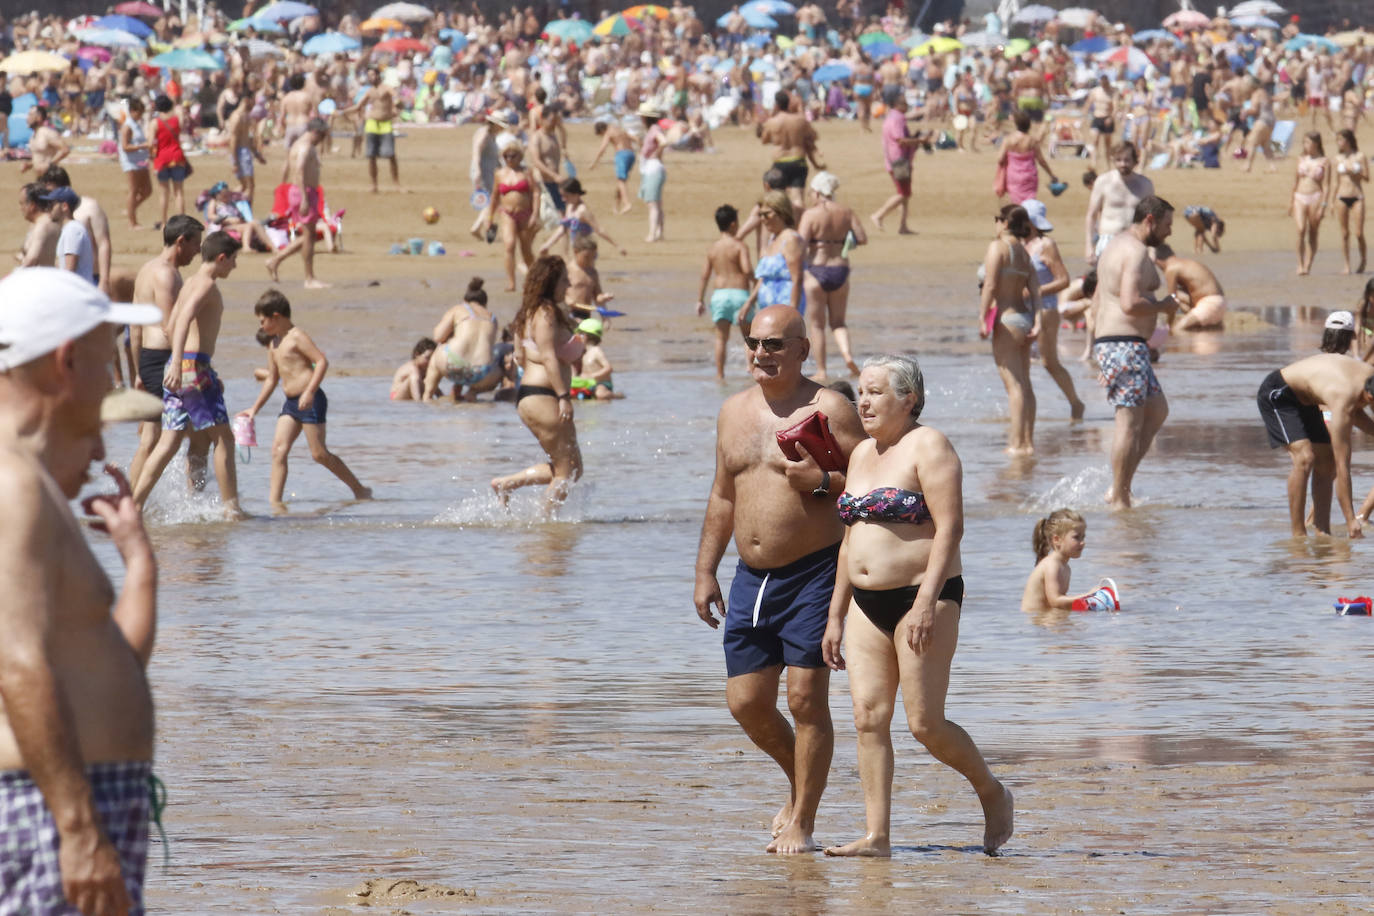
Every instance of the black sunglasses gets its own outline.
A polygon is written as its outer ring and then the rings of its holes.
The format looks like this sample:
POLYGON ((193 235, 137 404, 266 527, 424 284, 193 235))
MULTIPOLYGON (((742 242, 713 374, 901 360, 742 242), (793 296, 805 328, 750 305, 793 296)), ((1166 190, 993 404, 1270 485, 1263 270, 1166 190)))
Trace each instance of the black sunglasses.
POLYGON ((744 338, 747 348, 751 351, 761 348, 768 353, 776 353, 782 351, 789 341, 805 339, 800 337, 770 338, 758 338, 748 336, 744 338))

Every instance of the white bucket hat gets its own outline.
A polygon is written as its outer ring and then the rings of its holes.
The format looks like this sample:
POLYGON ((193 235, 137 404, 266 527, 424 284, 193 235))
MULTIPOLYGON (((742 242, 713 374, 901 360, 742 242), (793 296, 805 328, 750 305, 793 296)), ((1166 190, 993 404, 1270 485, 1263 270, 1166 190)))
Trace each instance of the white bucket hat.
POLYGON ((1033 198, 1025 200, 1021 203, 1033 225, 1042 232, 1051 232, 1054 228, 1053 224, 1048 220, 1046 207, 1043 202, 1033 198))
POLYGON ((64 343, 81 337, 99 324, 124 325, 152 325, 162 321, 162 311, 153 305, 113 304, 103 292, 73 272, 49 267, 21 268, 0 281, 0 372, 24 365, 55 350, 64 343))

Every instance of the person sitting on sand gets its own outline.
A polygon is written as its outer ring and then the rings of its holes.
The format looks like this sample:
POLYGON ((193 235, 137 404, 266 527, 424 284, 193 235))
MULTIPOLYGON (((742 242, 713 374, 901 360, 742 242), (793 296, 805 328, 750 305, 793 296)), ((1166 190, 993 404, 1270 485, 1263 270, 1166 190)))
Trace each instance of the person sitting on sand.
POLYGON ((411 358, 399 367, 393 376, 390 394, 390 400, 423 400, 423 386, 426 373, 437 348, 436 342, 428 337, 422 337, 412 349, 411 358))
POLYGON ((452 397, 455 402, 461 400, 476 401, 476 394, 492 390, 500 384, 503 376, 501 360, 495 355, 498 327, 497 319, 487 307, 487 298, 481 278, 473 278, 469 283, 463 301, 449 309, 435 327, 433 338, 438 346, 426 369, 422 401, 427 402, 437 394, 440 380, 446 378, 453 383, 452 397))
POLYGON ((1214 273, 1205 265, 1198 261, 1179 257, 1168 244, 1161 244, 1155 248, 1155 262, 1165 276, 1167 294, 1173 296, 1182 304, 1186 295, 1187 310, 1174 320, 1171 331, 1199 330, 1221 330, 1227 306, 1223 290, 1214 273))
POLYGON ((237 236, 247 250, 253 241, 257 241, 259 251, 275 252, 275 246, 261 223, 255 220, 246 220, 233 201, 234 193, 227 182, 219 181, 209 189, 203 208, 208 232, 224 229, 237 236))
POLYGON ((1215 253, 1220 252, 1219 241, 1225 230, 1225 223, 1209 206, 1191 205, 1184 209, 1183 214, 1186 221, 1194 230, 1194 253, 1202 253, 1205 246, 1215 253))
POLYGON ((1024 611, 1087 609, 1080 604, 1093 593, 1076 596, 1067 595, 1071 573, 1068 562, 1081 556, 1086 544, 1086 522, 1080 514, 1071 509, 1060 508, 1036 523, 1031 542, 1038 561, 1026 583, 1020 607, 1024 611))
POLYGON ((601 346, 605 323, 599 318, 593 317, 582 320, 575 333, 584 343, 585 349, 581 358, 575 365, 576 372, 571 382, 571 389, 575 397, 580 400, 592 399, 605 401, 625 396, 615 393, 612 379, 613 367, 601 346))

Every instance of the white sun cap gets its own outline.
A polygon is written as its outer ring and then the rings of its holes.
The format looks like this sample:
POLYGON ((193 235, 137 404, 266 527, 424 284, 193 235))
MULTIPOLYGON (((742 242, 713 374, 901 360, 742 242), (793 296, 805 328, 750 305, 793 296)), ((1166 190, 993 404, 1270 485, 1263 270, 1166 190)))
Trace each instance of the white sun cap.
POLYGON ((151 325, 162 321, 162 311, 154 305, 113 304, 102 291, 73 272, 49 267, 31 267, 16 270, 0 281, 0 372, 18 367, 55 350, 65 342, 77 339, 99 324, 125 325, 151 325))

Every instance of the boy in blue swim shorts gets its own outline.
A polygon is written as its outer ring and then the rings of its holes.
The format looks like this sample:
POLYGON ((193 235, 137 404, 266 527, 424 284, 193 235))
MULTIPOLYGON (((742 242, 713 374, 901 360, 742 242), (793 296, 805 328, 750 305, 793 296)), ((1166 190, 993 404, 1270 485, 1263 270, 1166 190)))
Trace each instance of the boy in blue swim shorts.
POLYGON ((307 334, 292 323, 289 300, 279 291, 272 288, 262 295, 254 307, 262 334, 270 335, 268 374, 253 406, 239 415, 252 419, 260 411, 280 381, 286 398, 274 434, 269 499, 273 514, 284 514, 287 509, 283 499, 287 470, 287 457, 298 436, 304 429, 313 459, 328 469, 350 488, 356 500, 371 499, 372 491, 362 485, 344 462, 327 448, 325 430, 328 400, 320 385, 328 368, 328 360, 307 334))
POLYGON ((710 311, 715 330, 715 362, 717 379, 723 379, 725 358, 731 325, 739 321, 742 333, 747 330, 741 311, 748 300, 750 281, 753 271, 747 246, 735 237, 738 230, 738 211, 729 204, 718 207, 714 217, 721 235, 708 251, 702 275, 696 311, 699 316, 706 314, 706 291, 714 274, 715 287, 710 299, 710 311))

